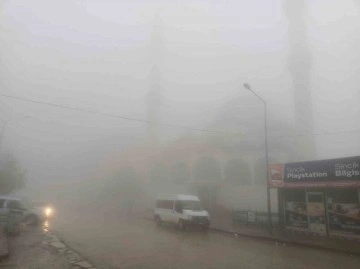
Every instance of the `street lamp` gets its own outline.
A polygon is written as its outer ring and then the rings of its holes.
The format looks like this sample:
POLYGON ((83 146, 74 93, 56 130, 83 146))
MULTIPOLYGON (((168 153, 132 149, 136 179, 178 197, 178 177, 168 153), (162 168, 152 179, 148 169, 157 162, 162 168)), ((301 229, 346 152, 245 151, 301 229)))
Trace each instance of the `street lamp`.
POLYGON ((270 196, 269 175, 269 168, 268 170, 269 165, 268 154, 267 125, 267 104, 265 100, 260 97, 257 93, 253 91, 249 83, 244 83, 243 85, 245 89, 246 89, 256 96, 263 104, 264 106, 264 119, 265 139, 265 157, 266 171, 267 201, 267 207, 268 223, 269 233, 272 234, 272 221, 271 204, 270 196))

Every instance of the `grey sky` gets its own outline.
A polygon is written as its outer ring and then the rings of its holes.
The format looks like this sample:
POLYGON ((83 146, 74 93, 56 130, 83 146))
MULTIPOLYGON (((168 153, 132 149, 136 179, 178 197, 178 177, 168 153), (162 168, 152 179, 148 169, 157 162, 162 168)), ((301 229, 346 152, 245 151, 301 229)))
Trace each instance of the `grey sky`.
MULTIPOLYGON (((287 21, 282 11, 282 0, 234 1, 70 1, 2 1, 0 17, 0 77, 1 93, 133 117, 146 119, 144 98, 149 88, 148 74, 151 66, 149 45, 154 15, 157 10, 163 24, 164 58, 160 66, 163 78, 161 82, 164 98, 161 122, 204 128, 212 122, 222 104, 235 97, 243 96, 244 106, 262 106, 241 86, 244 81, 249 82, 258 93, 269 102, 269 120, 275 118, 289 122, 293 121, 293 97, 291 79, 286 68, 286 59, 288 51, 287 21)), ((360 130, 359 112, 360 28, 359 6, 352 1, 316 0, 307 2, 309 7, 307 20, 314 62, 311 85, 314 110, 315 129, 319 158, 360 155, 360 132, 346 133, 355 130, 360 130), (330 132, 346 132, 338 135, 321 135, 330 132)), ((83 164, 88 172, 103 158, 134 143, 145 135, 146 126, 140 124, 11 100, 0 97, 1 111, 5 118, 12 118, 7 127, 1 152, 12 151, 17 155, 29 172, 29 177, 44 180, 49 176, 60 177, 51 174, 54 168, 67 168, 74 164, 83 164), (31 118, 21 119, 28 114, 31 118)), ((185 132, 177 129, 161 128, 165 142, 185 132)))

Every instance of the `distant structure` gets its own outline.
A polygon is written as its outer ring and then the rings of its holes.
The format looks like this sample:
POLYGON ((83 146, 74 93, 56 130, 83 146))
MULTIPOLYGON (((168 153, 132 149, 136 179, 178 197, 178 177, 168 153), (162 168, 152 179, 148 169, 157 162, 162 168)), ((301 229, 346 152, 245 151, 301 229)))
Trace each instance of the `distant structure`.
POLYGON ((158 143, 159 132, 160 112, 163 101, 163 98, 161 84, 161 80, 162 80, 160 68, 163 57, 163 39, 162 37, 163 33, 162 24, 160 18, 158 14, 156 14, 154 20, 153 26, 153 30, 151 36, 149 47, 150 61, 149 82, 150 88, 146 96, 146 105, 148 121, 152 123, 148 125, 148 143, 158 143))
POLYGON ((316 159, 316 143, 313 135, 314 129, 313 111, 312 104, 310 81, 311 79, 312 55, 308 45, 308 33, 304 19, 306 8, 306 0, 301 0, 293 1, 283 0, 285 16, 287 16, 289 25, 288 32, 290 50, 288 57, 288 68, 292 78, 294 89, 295 124, 296 128, 295 144, 297 144, 298 159, 293 161, 309 160, 316 159))

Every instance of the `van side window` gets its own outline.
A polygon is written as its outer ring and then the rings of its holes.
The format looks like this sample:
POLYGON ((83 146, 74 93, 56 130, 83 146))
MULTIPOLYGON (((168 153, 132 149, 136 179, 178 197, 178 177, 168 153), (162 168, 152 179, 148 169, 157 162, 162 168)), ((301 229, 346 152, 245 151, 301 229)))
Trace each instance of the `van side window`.
POLYGON ((163 200, 157 200, 156 203, 156 208, 163 208, 163 200))
POLYGON ((182 206, 180 202, 181 201, 176 200, 175 203, 175 211, 179 213, 182 213, 182 206))
POLYGON ((157 200, 156 205, 157 208, 166 209, 173 209, 173 200, 157 200))
POLYGON ((169 209, 173 209, 173 208, 174 201, 173 200, 170 200, 166 201, 166 208, 169 209))

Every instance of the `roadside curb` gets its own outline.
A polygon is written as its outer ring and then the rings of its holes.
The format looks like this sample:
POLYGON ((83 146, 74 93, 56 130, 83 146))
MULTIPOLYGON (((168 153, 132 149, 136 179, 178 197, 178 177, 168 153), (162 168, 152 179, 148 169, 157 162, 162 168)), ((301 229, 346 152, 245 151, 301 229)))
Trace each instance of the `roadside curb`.
POLYGON ((305 247, 315 249, 319 249, 327 251, 329 251, 351 255, 355 255, 359 256, 360 255, 359 251, 354 251, 346 249, 338 248, 334 248, 334 247, 316 244, 288 239, 279 237, 271 236, 256 234, 251 234, 245 233, 226 230, 214 227, 210 227, 210 230, 221 233, 223 233, 231 235, 244 237, 257 239, 267 241, 271 241, 276 243, 293 245, 305 247))
POLYGON ((87 268, 88 269, 96 269, 95 266, 94 266, 78 253, 71 248, 62 240, 57 236, 54 233, 47 231, 45 235, 46 239, 46 240, 43 241, 43 245, 45 245, 56 251, 59 255, 64 255, 68 261, 70 265, 70 268, 75 269, 87 268))
MULTIPOLYGON (((286 244, 290 245, 299 246, 315 249, 319 249, 321 250, 334 252, 347 254, 349 255, 353 255, 360 256, 360 252, 341 248, 336 248, 329 246, 317 244, 314 244, 309 242, 305 242, 288 239, 274 236, 257 234, 251 234, 239 231, 240 232, 234 231, 232 231, 215 227, 210 226, 209 230, 212 231, 230 235, 234 236, 238 236, 256 239, 266 241, 270 241, 275 243, 276 244, 286 244)), ((145 219, 149 220, 153 220, 152 219, 151 217, 145 217, 145 219)))

